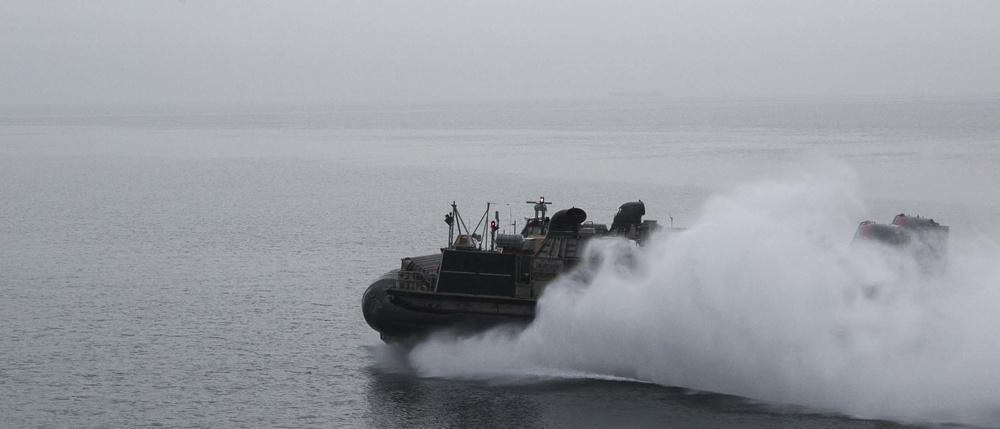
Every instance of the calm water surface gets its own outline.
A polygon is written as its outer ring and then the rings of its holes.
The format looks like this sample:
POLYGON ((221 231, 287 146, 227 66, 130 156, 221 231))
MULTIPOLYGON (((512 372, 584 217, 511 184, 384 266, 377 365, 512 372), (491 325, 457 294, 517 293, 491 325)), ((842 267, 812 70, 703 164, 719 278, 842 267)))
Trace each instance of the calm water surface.
POLYGON ((523 201, 543 195, 558 205, 585 207, 593 220, 608 222, 620 203, 642 197, 652 218, 690 225, 710 196, 746 182, 769 179, 802 165, 837 163, 858 176, 869 216, 886 221, 901 209, 944 218, 956 235, 997 238, 1000 219, 1000 101, 931 101, 685 103, 518 103, 209 110, 33 111, 12 109, 0 115, 0 412, 7 427, 607 427, 869 427, 907 424, 853 418, 831 410, 818 410, 664 386, 602 375, 462 378, 430 377, 408 366, 405 356, 382 345, 360 316, 360 296, 370 281, 409 255, 429 253, 445 244, 447 232, 441 217, 456 199, 467 218, 477 218, 488 200, 514 218, 530 214, 523 201))

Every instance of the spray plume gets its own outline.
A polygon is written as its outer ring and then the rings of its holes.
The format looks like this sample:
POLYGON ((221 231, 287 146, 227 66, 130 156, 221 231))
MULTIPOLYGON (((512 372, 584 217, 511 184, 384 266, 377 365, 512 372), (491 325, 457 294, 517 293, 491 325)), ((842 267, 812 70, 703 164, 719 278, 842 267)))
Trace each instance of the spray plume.
POLYGON ((472 337, 437 335, 413 348, 408 361, 421 375, 434 377, 483 378, 530 376, 573 377, 585 374, 641 380, 659 384, 742 396, 776 403, 795 404, 862 417, 927 422, 950 422, 994 426, 1000 424, 1000 312, 1000 248, 994 244, 952 253, 947 273, 926 275, 908 255, 877 246, 847 246, 862 209, 853 175, 841 167, 828 167, 793 179, 747 185, 708 201, 699 220, 683 232, 658 237, 641 250, 620 240, 595 240, 588 248, 588 254, 580 268, 550 284, 539 302, 537 319, 523 331, 497 329, 472 337))

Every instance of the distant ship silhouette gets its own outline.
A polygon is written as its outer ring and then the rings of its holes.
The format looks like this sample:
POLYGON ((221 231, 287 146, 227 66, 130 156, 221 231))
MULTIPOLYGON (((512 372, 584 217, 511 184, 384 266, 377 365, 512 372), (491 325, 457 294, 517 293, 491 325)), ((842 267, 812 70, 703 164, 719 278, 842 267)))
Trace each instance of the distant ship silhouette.
POLYGON ((656 90, 650 90, 648 91, 640 91, 618 92, 610 92, 609 95, 613 97, 626 97, 630 98, 645 97, 662 97, 663 95, 660 91, 656 90))

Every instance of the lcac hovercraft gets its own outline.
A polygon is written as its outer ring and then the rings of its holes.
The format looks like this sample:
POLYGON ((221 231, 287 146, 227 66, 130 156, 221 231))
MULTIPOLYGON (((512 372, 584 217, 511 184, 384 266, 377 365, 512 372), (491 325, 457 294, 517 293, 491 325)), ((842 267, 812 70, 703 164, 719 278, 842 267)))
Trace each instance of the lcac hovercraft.
POLYGON ((435 330, 448 329, 475 331, 502 324, 525 325, 534 318, 537 300, 555 277, 578 264, 587 241, 597 237, 621 236, 641 244, 651 233, 660 228, 655 220, 642 220, 646 209, 642 200, 621 205, 610 226, 589 222, 585 211, 576 207, 557 211, 550 217, 546 216, 550 202, 541 198, 537 201, 527 201, 534 207, 534 216, 527 219, 520 234, 498 234, 499 213, 494 212, 494 218, 488 225, 482 221, 489 216, 489 205, 480 222, 483 229, 467 230, 454 201, 445 219, 448 226, 449 246, 434 254, 403 258, 399 269, 391 270, 371 284, 363 296, 362 307, 365 320, 387 342, 417 338, 435 330))
POLYGON ((895 216, 891 224, 882 224, 867 220, 860 223, 855 234, 852 244, 868 242, 882 244, 910 254, 917 263, 922 271, 927 274, 940 274, 945 270, 947 263, 948 243, 950 228, 937 222, 933 219, 917 216, 910 216, 901 213, 895 216))

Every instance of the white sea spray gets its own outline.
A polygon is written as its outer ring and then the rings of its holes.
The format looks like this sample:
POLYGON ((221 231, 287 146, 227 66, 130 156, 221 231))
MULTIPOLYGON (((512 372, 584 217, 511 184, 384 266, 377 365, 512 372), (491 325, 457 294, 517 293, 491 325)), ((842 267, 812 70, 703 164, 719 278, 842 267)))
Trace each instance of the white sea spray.
POLYGON ((660 235, 641 251, 621 240, 596 240, 579 271, 551 283, 539 303, 537 320, 522 332, 500 329, 469 337, 438 335, 417 346, 409 355, 410 363, 424 376, 478 378, 526 375, 590 374, 626 378, 839 412, 855 416, 926 422, 952 422, 986 425, 1000 425, 1000 342, 1000 246, 986 241, 953 243, 946 273, 925 274, 908 255, 875 246, 848 246, 863 209, 855 176, 842 166, 825 164, 784 179, 745 185, 708 201, 700 218, 681 233, 660 235))

